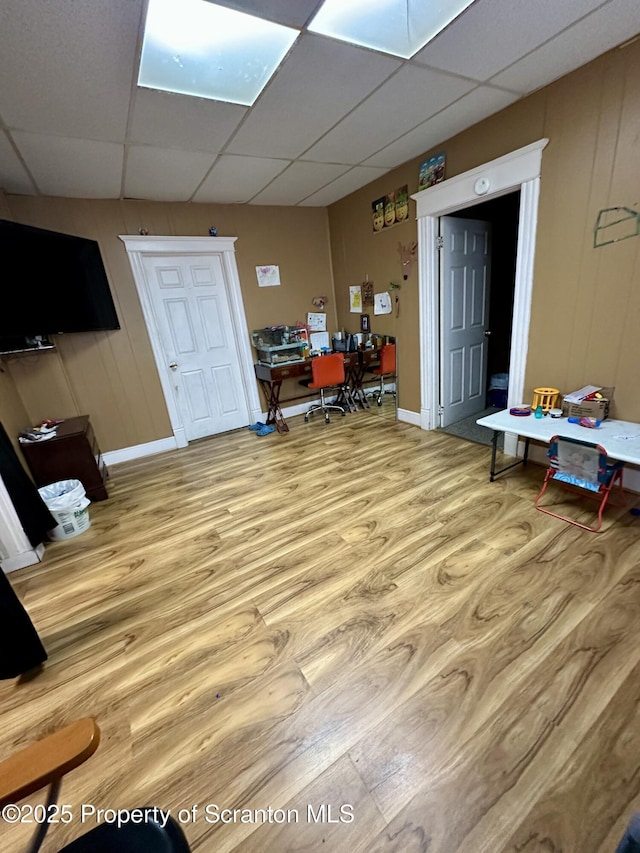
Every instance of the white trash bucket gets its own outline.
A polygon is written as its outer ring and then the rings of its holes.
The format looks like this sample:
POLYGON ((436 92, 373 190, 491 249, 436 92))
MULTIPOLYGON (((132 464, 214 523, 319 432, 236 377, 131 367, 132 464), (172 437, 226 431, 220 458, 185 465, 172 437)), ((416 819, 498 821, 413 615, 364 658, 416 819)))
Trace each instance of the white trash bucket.
POLYGON ((83 484, 78 480, 65 480, 39 488, 38 492, 58 525, 47 533, 52 541, 65 540, 79 535, 90 527, 90 521, 88 509, 90 502, 86 497, 86 493, 83 484))

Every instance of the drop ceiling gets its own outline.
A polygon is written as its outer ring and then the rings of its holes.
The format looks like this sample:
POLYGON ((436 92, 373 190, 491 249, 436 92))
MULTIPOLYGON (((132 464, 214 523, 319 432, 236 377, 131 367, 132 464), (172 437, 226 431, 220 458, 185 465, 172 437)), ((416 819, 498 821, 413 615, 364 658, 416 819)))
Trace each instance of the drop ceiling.
POLYGON ((0 188, 15 194, 107 199, 130 198, 163 201, 230 204, 327 206, 406 161, 437 147, 441 142, 640 33, 640 2, 629 0, 477 0, 409 61, 308 32, 306 28, 322 0, 224 0, 224 5, 299 29, 301 34, 252 108, 145 89, 136 86, 145 13, 145 0, 2 0, 0 13, 0 188))

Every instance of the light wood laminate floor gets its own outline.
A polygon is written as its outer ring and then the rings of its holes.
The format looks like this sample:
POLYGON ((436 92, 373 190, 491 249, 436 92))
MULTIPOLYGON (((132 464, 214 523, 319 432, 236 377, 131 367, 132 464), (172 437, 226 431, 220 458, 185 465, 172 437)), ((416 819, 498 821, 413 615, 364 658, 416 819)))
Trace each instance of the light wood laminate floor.
MULTIPOLYGON (((196 853, 275 851, 428 851, 432 853, 611 853, 640 799, 640 520, 621 509, 607 510, 602 533, 589 533, 537 512, 532 505, 544 471, 533 464, 488 483, 489 448, 395 422, 388 402, 382 409, 307 423, 292 418, 290 434, 258 437, 247 429, 196 442, 188 448, 112 468, 108 501, 90 505, 91 529, 75 539, 47 545, 44 563, 10 575, 51 656, 42 674, 27 683, 0 682, 0 756, 80 716, 95 716, 103 733, 98 753, 64 779, 60 801, 71 805, 74 820, 51 829, 43 851, 51 851, 95 825, 93 816, 81 823, 81 804, 112 810, 152 804, 182 815, 185 833, 196 853), (220 809, 243 809, 232 822, 215 821, 220 809)), ((2 825, 0 847, 6 853, 18 853, 32 827, 2 825)))

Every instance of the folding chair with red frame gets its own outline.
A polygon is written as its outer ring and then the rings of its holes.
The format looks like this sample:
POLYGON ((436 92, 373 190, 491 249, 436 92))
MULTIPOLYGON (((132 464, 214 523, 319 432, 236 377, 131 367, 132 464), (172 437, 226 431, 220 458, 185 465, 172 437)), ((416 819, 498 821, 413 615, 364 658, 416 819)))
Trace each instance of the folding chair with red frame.
POLYGON ((616 506, 625 506, 625 500, 622 484, 624 462, 609 459, 605 448, 596 443, 556 435, 551 438, 549 450, 547 456, 551 459, 541 488, 533 503, 537 509, 554 517, 592 532, 597 532, 601 526, 603 513, 615 484, 618 484, 620 502, 610 504, 616 506), (592 526, 538 505, 552 479, 566 486, 584 490, 585 494, 600 501, 597 510, 597 522, 592 526))

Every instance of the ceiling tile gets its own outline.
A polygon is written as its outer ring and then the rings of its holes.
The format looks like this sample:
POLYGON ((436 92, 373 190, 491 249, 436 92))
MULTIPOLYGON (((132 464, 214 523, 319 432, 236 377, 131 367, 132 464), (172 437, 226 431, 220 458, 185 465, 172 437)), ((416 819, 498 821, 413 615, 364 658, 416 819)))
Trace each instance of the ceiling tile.
POLYGON ((0 131, 0 188, 9 193, 32 195, 37 193, 37 189, 34 185, 27 171, 17 155, 6 135, 0 131))
POLYGON ((297 160, 285 172, 278 177, 262 192, 252 199, 252 203, 270 205, 293 205, 297 204, 335 179, 348 170, 348 166, 343 166, 302 162, 297 160))
POLYGON ((385 147, 420 123, 422 119, 434 114, 472 89, 474 84, 468 81, 428 69, 405 66, 326 136, 306 153, 305 158, 325 162, 359 163, 385 147))
POLYGON ((493 78, 493 82, 526 94, 550 83, 624 41, 627 36, 635 32, 640 24, 640 8, 638 0, 612 0, 606 6, 585 18, 570 29, 555 38, 493 78))
POLYGON ((2 25, 0 29, 0 113, 7 125, 18 129, 76 137, 116 141, 122 140, 126 127, 132 80, 136 57, 136 40, 130 36, 137 34, 142 0, 102 0, 98 3, 58 0, 53 4, 44 4, 39 0, 2 0, 2 25))
POLYGON ((233 204, 246 202, 266 187, 268 183, 287 167, 291 161, 263 158, 257 158, 233 155, 222 155, 216 162, 213 168, 192 199, 196 202, 201 202, 233 204))
POLYGON ((219 153, 249 109, 238 105, 138 88, 136 92, 129 137, 131 142, 154 145, 163 148, 171 147, 219 153))
POLYGON ((387 170, 371 167, 355 166, 345 174, 310 196, 300 202, 300 206, 327 206, 339 200, 385 174, 387 170))
POLYGON ((227 6, 302 30, 300 37, 252 108, 135 87, 146 0, 1 0, 0 13, 0 179, 9 191, 74 197, 119 198, 124 194, 161 201, 194 200, 224 203, 321 205, 354 191, 371 168, 375 176, 437 149, 445 139, 640 33, 640 0, 477 0, 410 62, 305 31, 323 0, 220 0, 227 6))
POLYGON ((20 132, 14 132, 14 136, 27 165, 41 193, 47 195, 80 198, 119 198, 124 147, 116 143, 100 142, 20 132))
POLYGON ((515 2, 511 0, 477 0, 454 22, 412 59, 429 65, 468 76, 480 81, 485 81, 606 1, 602 0, 538 0, 534 2, 515 2))
POLYGON ((518 99, 516 95, 485 86, 481 86, 461 98, 453 105, 446 108, 365 161, 365 165, 393 168, 422 154, 470 126, 504 108, 518 99))
POLYGON ((290 55, 254 107, 225 152, 256 156, 294 158, 302 153, 390 75, 400 64, 397 60, 317 36, 305 35, 295 45, 290 55))
POLYGON ((126 157, 124 196, 128 198, 175 201, 188 201, 204 178, 213 161, 212 155, 201 152, 190 152, 141 146, 129 146, 126 157))

